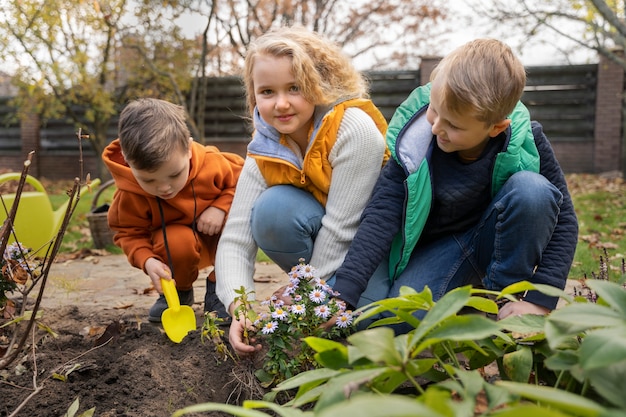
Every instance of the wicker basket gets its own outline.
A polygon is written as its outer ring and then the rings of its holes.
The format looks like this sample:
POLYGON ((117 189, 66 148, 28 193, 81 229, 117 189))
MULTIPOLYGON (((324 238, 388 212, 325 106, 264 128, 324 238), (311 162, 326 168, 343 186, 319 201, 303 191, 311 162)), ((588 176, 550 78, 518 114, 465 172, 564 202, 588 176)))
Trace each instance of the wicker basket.
POLYGON ((113 179, 112 179, 105 182, 97 191, 93 198, 90 212, 87 216, 90 230, 94 243, 95 248, 101 249, 113 244, 113 238, 114 232, 109 228, 107 216, 109 207, 108 203, 97 206, 99 197, 104 190, 115 183, 113 179))

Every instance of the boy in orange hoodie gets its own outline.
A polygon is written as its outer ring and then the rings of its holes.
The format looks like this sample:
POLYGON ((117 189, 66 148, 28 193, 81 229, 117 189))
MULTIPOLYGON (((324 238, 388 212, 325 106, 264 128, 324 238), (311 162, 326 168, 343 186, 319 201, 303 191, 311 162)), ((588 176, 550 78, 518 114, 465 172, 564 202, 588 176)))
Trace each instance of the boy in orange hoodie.
MULTIPOLYGON (((159 99, 145 98, 132 101, 121 112, 119 122, 119 137, 105 148, 102 157, 116 183, 117 188, 108 215, 109 226, 115 233, 113 242, 124 251, 131 265, 144 271, 149 277, 160 296, 150 310, 148 320, 159 323, 167 304, 162 292, 160 278, 174 279, 181 304, 190 305, 194 303, 193 285, 200 269, 214 265, 217 244, 234 195, 235 188, 244 160, 238 155, 221 152, 215 147, 202 145, 193 141, 186 123, 184 109, 180 106, 159 99)), ((212 271, 207 280, 204 311, 217 311, 218 317, 229 318, 215 294, 215 275, 212 271)))

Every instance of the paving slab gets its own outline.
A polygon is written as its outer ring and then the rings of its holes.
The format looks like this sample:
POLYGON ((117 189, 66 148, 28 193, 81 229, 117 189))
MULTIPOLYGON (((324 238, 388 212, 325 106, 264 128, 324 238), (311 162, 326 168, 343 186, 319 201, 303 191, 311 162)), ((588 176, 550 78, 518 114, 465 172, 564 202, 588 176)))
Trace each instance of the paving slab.
MULTIPOLYGON (((148 277, 143 271, 133 267, 129 264, 125 255, 90 256, 84 258, 54 263, 51 267, 42 303, 43 308, 52 308, 69 305, 108 309, 130 306, 149 309, 158 297, 148 277)), ((289 281, 287 275, 275 264, 257 262, 255 272, 255 288, 257 299, 263 299, 272 294, 275 290, 289 281)), ((194 309, 202 310, 206 286, 206 277, 211 269, 200 271, 200 277, 194 284, 195 303, 194 309)))

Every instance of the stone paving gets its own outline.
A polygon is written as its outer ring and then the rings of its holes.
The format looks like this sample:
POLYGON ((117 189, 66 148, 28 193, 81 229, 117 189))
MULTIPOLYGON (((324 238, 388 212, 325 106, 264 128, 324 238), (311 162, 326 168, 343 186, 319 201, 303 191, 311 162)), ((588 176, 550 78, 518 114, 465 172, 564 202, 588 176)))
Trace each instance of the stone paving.
MULTIPOLYGON (((104 256, 88 256, 82 259, 72 260, 54 263, 50 270, 42 303, 43 308, 54 308, 59 306, 72 305, 107 309, 116 308, 120 309, 131 306, 148 309, 154 302, 158 295, 155 291, 150 291, 151 285, 149 278, 140 270, 131 266, 124 255, 106 255, 104 256)), ((287 282, 287 275, 274 264, 256 263, 255 288, 257 299, 263 299, 279 287, 287 282)), ((200 272, 200 277, 194 285, 195 302, 194 309, 202 311, 206 284, 206 277, 210 270, 200 272)))

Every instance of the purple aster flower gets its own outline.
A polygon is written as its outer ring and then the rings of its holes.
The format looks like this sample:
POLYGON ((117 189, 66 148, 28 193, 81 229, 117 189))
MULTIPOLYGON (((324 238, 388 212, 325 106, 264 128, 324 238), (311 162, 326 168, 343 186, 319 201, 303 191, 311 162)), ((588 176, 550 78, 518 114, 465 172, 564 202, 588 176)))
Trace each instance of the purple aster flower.
POLYGON ((326 293, 320 288, 314 288, 309 294, 309 299, 312 301, 316 303, 321 303, 325 301, 326 297, 326 293))
POLYGON ((347 328, 352 323, 353 319, 352 314, 348 312, 342 312, 338 317, 336 322, 336 326, 340 328, 347 328))
POLYGON ((307 264, 302 267, 302 276, 308 279, 313 278, 316 276, 317 272, 315 268, 310 265, 307 264))
POLYGON ((272 317, 276 319, 285 320, 287 317, 287 311, 281 308, 278 308, 272 312, 271 315, 272 317))
POLYGON ((325 305, 319 305, 314 308, 314 312, 317 317, 320 317, 325 319, 329 317, 330 313, 330 309, 325 305))
POLYGON ((262 333, 265 334, 272 334, 277 329, 278 325, 279 324, 275 321, 272 321, 265 324, 262 329, 262 333))
POLYGON ((294 304, 291 308, 291 312, 295 313, 293 314, 301 315, 305 314, 306 310, 306 307, 302 304, 294 304))

